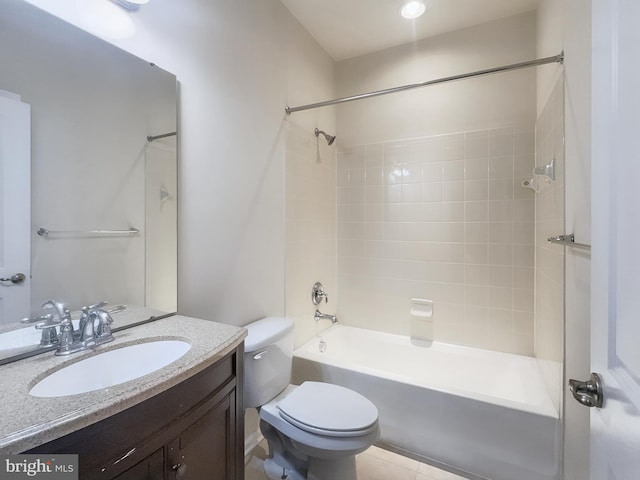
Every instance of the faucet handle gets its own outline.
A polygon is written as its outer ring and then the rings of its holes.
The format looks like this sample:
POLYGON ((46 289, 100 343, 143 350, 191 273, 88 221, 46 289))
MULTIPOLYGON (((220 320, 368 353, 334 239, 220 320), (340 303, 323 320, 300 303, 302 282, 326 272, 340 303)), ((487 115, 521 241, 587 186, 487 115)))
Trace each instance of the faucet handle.
POLYGON ((107 305, 109 303, 105 300, 93 305, 85 306, 81 308, 82 313, 87 314, 92 310, 99 309, 107 305))
POLYGON ((322 283, 317 282, 313 285, 311 295, 313 305, 319 305, 324 298, 326 304, 328 302, 328 294, 324 291, 322 283))
MULTIPOLYGON (((21 323, 51 322, 53 318, 53 314, 47 314, 40 316, 28 317, 21 319, 21 323)), ((37 329, 37 324, 36 327, 37 329)))
MULTIPOLYGON (((118 313, 123 311, 127 309, 127 305, 122 304, 113 307, 107 310, 107 313, 110 314, 118 313)), ((111 322, 113 321, 112 319, 111 322)))
POLYGON ((98 327, 96 333, 96 338, 100 338, 104 340, 112 337, 111 324, 114 322, 109 312, 104 310, 98 309, 91 312, 99 321, 98 327))
POLYGON ((40 317, 39 318, 45 321, 35 324, 35 328, 39 330, 42 330, 54 327, 59 325, 62 323, 58 320, 54 320, 52 314, 48 314, 40 317))
POLYGON ((55 327, 61 324, 59 321, 53 321, 53 314, 47 314, 45 315, 21 319, 21 323, 32 323, 39 322, 34 326, 38 330, 42 330, 40 343, 40 347, 44 348, 53 346, 59 343, 58 333, 55 327))

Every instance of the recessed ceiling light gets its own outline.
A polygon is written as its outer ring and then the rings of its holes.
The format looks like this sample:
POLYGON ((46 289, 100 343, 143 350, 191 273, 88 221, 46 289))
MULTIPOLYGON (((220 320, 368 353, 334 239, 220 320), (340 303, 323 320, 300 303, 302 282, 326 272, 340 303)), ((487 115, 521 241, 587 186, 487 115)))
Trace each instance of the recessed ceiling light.
POLYGON ((426 8, 425 3, 421 0, 408 0, 402 4, 400 11, 401 16, 406 19, 414 19, 419 17, 424 14, 426 8))

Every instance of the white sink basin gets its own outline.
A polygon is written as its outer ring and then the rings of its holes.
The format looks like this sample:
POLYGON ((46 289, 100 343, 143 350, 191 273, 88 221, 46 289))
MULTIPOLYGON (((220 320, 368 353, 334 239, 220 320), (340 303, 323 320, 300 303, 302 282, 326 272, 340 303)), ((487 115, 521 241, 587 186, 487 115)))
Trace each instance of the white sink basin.
POLYGON ((29 394, 36 397, 57 397, 73 395, 103 389, 135 379, 158 370, 168 365, 183 356, 192 347, 188 342, 173 340, 159 340, 115 349, 87 358, 56 371, 39 382, 30 390, 29 394))
POLYGON ((33 327, 25 327, 0 334, 0 349, 4 350, 6 349, 17 348, 36 345, 40 342, 41 335, 41 331, 37 330, 33 327))

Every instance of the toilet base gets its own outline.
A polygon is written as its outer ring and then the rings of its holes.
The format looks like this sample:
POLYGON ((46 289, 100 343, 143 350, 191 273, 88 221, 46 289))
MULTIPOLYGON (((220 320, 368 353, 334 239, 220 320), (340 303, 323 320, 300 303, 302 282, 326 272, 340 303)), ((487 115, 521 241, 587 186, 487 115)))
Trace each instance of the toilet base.
POLYGON ((317 459, 313 458, 309 459, 309 467, 306 477, 299 472, 278 464, 273 458, 269 458, 264 461, 263 469, 266 476, 269 480, 282 480, 283 476, 287 480, 357 480, 357 474, 354 456, 348 458, 327 460, 317 459))
POLYGON ((301 475, 300 473, 296 471, 278 464, 273 458, 269 458, 264 461, 263 468, 265 475, 268 480, 282 480, 284 476, 286 480, 306 480, 306 477, 301 475))
POLYGON ((355 452, 344 456, 329 458, 320 458, 308 455, 300 451, 291 440, 265 421, 261 420, 260 425, 263 434, 267 441, 269 452, 263 468, 268 480, 357 480, 355 457, 355 452))
POLYGON ((310 458, 307 480, 357 480, 355 456, 350 456, 337 459, 328 459, 310 458))

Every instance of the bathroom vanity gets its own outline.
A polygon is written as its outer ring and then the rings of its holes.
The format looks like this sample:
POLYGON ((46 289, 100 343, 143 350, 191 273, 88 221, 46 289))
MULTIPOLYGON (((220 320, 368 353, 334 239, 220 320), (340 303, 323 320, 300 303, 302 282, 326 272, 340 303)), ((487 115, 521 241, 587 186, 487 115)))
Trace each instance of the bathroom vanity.
POLYGON ((12 380, 2 394, 0 414, 3 419, 0 435, 0 453, 79 454, 80 479, 164 479, 183 478, 232 480, 243 478, 244 435, 242 395, 243 349, 244 329, 222 324, 176 315, 118 333, 114 342, 89 352, 67 357, 57 357, 49 353, 2 366, 3 378, 12 380), (189 342, 192 347, 182 357, 165 367, 134 380, 98 390, 72 395, 49 398, 31 396, 28 391, 41 379, 86 357, 132 345, 159 340, 179 340, 189 342))
MULTIPOLYGON (((80 479, 243 479, 244 432, 242 402, 243 341, 245 329, 172 314, 177 307, 177 78, 159 66, 131 55, 23 1, 7 0, 0 2, 0 30, 7 48, 1 50, 0 98, 22 113, 19 135, 0 127, 0 144, 14 137, 12 145, 25 155, 11 159, 12 164, 28 166, 7 177, 24 197, 8 197, 4 204, 25 205, 25 214, 4 218, 5 245, 21 245, 19 252, 5 251, 5 258, 12 259, 10 275, 20 274, 2 283, 0 318, 0 390, 0 454, 36 453, 79 454, 80 479), (95 304, 108 299, 110 308, 126 303, 127 309, 113 317, 113 342, 104 320, 84 324, 75 338, 63 308, 57 308, 57 333, 39 306, 54 303, 52 297, 64 302, 73 313, 85 305, 90 318, 95 304), (61 349, 64 342, 69 352, 89 348, 66 356, 54 356, 52 349, 61 349), (189 349, 171 357, 172 343, 189 349), (47 195, 49 184, 65 195, 47 195)), ((16 125, 12 117, 2 125, 16 125)))

